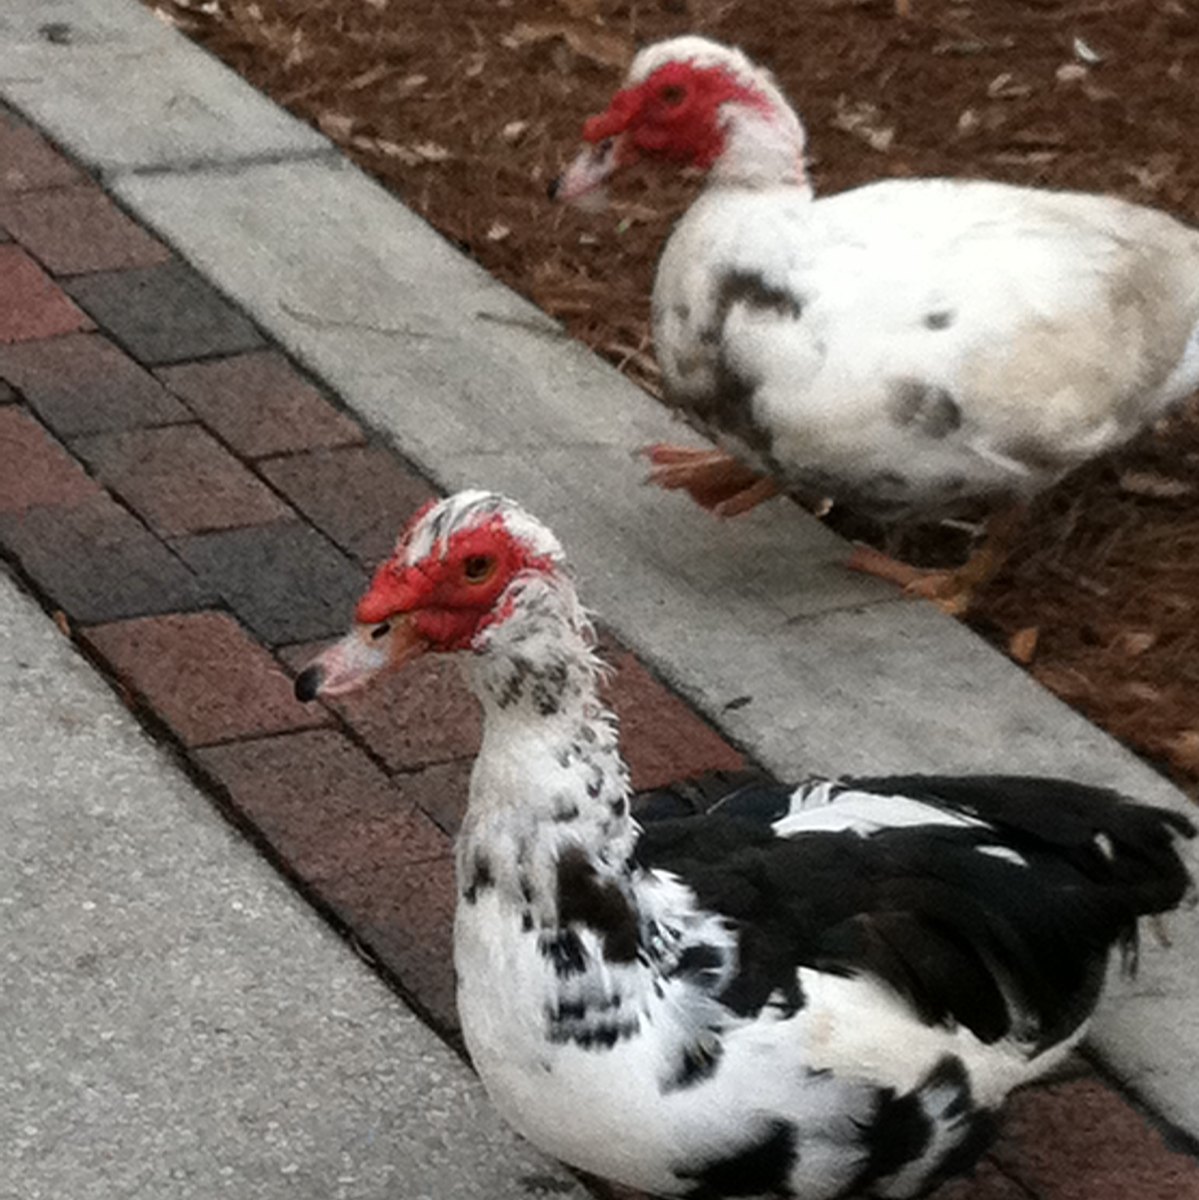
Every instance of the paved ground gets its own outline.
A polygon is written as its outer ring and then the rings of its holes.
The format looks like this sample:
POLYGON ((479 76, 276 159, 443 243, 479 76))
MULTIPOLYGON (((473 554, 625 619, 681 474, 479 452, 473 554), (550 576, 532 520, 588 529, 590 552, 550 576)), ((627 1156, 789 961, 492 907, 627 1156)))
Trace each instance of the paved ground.
POLYGON ((584 1195, 563 1170, 533 1154, 503 1127, 465 1066, 330 930, 219 814, 162 747, 156 746, 38 606, 0 572, 0 902, 4 907, 4 1035, 0 1042, 0 1197, 22 1200, 114 1200, 228 1196, 249 1200, 289 1197, 509 1200, 584 1195))
MULTIPOLYGON (((479 730, 467 696, 435 663, 367 700, 314 711, 291 700, 288 671, 343 625, 351 602, 402 520, 431 490, 412 459, 448 487, 474 481, 510 488, 564 533, 591 599, 643 661, 611 637, 615 700, 639 787, 745 761, 728 734, 774 770, 937 766, 1059 770, 1179 803, 1159 780, 958 627, 840 572, 841 544, 801 515, 776 507, 732 528, 637 490, 628 446, 677 433, 662 413, 561 337, 541 316, 468 265, 313 136, 125 0, 18 0, 0 16, 0 93, 71 145, 86 171, 13 114, 0 118, 0 552, 147 724, 165 738, 209 795, 449 1040, 456 1038, 447 943, 452 902, 449 851, 479 730), (109 189, 168 234, 183 258, 111 202, 109 189), (302 373, 266 329, 328 382, 302 373), (667 676, 693 708, 642 663, 667 676)), ((959 1197, 1199 1197, 1199 1166, 1174 1152, 1111 1086, 1089 1074, 1019 1099, 1001 1146, 959 1197)), ((1199 1132, 1195 932, 1190 921, 1107 1015, 1099 1036, 1105 1059, 1182 1125, 1199 1132)), ((46 1056, 49 1092, 72 1088, 72 1046, 46 1056)), ((35 1158, 24 1165, 51 1195, 57 1168, 35 1158)))

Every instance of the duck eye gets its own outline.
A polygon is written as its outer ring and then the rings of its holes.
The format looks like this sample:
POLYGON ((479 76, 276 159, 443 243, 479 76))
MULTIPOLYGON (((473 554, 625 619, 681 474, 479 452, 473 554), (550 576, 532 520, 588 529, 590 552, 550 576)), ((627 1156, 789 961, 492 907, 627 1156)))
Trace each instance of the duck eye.
POLYGON ((676 107, 684 102, 687 94, 684 87, 677 85, 667 85, 660 90, 659 97, 662 103, 669 107, 676 107))
POLYGON ((483 582, 490 577, 496 566, 495 560, 491 557, 486 555, 474 555, 466 558, 463 564, 463 574, 466 581, 475 584, 483 582))

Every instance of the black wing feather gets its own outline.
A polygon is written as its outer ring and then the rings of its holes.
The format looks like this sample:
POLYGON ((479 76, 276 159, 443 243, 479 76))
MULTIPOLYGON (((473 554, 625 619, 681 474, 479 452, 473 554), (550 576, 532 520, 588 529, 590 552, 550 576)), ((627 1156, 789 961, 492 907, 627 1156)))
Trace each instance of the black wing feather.
POLYGON ((701 905, 731 918, 740 929, 739 970, 721 998, 736 1012, 754 1013, 778 990, 793 990, 796 966, 878 977, 903 994, 927 1023, 960 1022, 986 1042, 1014 1031, 1043 1047, 1066 1037, 1089 1013, 1098 997, 1109 949, 1134 933, 1137 917, 1176 907, 1190 884, 1175 842, 1195 830, 1179 813, 1134 804, 1113 792, 1055 780, 1021 777, 944 777, 906 776, 845 781, 855 791, 906 796, 979 818, 990 827, 930 825, 889 828, 864 836, 851 832, 813 832, 785 840, 774 835, 760 813, 778 798, 755 801, 746 817, 720 808, 704 816, 657 821, 647 826, 635 853, 644 866, 672 870, 693 888, 701 905), (1017 851, 1027 866, 980 851, 980 847, 998 845, 1017 851), (1107 853, 1095 842, 1097 833, 1106 837, 1107 853))

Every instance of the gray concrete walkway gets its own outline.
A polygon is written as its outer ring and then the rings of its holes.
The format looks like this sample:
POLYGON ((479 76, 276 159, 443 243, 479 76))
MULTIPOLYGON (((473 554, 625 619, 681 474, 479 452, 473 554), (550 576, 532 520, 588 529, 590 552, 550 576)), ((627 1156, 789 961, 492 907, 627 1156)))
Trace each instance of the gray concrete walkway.
MULTIPOLYGON (((130 0, 7 0, 0 14, 0 95, 95 170, 113 192, 442 485, 499 487, 518 498, 558 530, 576 564, 586 599, 629 645, 763 763, 783 775, 896 770, 1048 772, 1115 786, 1148 800, 1194 810, 1174 788, 962 627, 927 606, 900 601, 880 583, 844 573, 845 545, 793 506, 774 503, 735 523, 717 524, 681 497, 648 492, 630 450, 648 441, 687 437, 660 407, 568 338, 549 319, 466 260, 329 145, 130 0)), ((1149 946, 1139 981, 1119 989, 1098 1023, 1095 1042, 1109 1066, 1170 1118, 1199 1136, 1199 919, 1180 919, 1168 954, 1149 946)))
POLYGON ((585 1196, 560 1167, 537 1157, 499 1122, 469 1071, 375 976, 197 791, 33 602, 0 572, 0 951, 4 962, 0 1001, 0 1196, 7 1200, 145 1200, 311 1198, 315 1200, 526 1200, 539 1196, 585 1196))

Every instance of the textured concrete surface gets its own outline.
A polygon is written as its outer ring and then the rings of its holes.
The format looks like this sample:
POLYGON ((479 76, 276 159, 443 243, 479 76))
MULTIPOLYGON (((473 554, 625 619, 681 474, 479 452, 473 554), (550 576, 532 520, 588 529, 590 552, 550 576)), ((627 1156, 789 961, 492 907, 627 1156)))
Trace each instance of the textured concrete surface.
MULTIPOLYGON (((631 449, 651 440, 692 440, 662 409, 563 335, 551 321, 463 258, 398 203, 321 143, 199 52, 159 27, 133 0, 19 0, 5 17, 18 36, 0 40, 0 94, 46 126, 85 161, 105 167, 107 181, 127 205, 440 483, 501 487, 526 503, 560 532, 578 569, 586 598, 638 653, 766 765, 782 774, 893 770, 1040 770, 1118 786, 1143 798, 1190 809, 1181 794, 961 627, 925 607, 899 601, 882 584, 843 573, 844 544, 796 509, 778 502, 734 523, 716 524, 683 499, 645 491, 631 449), (154 47, 155 67, 139 78, 135 98, 143 110, 123 142, 124 95, 101 104, 131 46, 154 47), (88 32, 76 49, 41 46, 35 29, 50 7, 88 32), (187 171, 176 170, 184 148, 200 147, 187 171), (203 105, 191 104, 192 82, 203 76, 203 105), (188 64, 177 78, 166 73, 167 61, 188 64)), ((1096 1037, 1105 1059, 1169 1115, 1199 1134, 1199 1002, 1195 1002, 1199 920, 1177 920, 1170 954, 1148 947, 1140 980, 1107 1008, 1096 1037)), ((239 530, 221 561, 249 561, 256 549, 239 530)), ((316 636, 279 628, 269 636, 316 636)))
POLYGON ((269 1199, 280 1197, 524 1200, 541 1195, 584 1196, 560 1169, 536 1157, 501 1127, 466 1068, 383 985, 223 819, 136 723, 30 599, 0 574, 0 872, 5 1036, 0 1041, 0 1198, 15 1200, 113 1200, 120 1197, 269 1199))
POLYGON ((36 117, 39 125, 65 144, 91 169, 103 173, 133 169, 223 161, 248 155, 271 157, 330 153, 327 141, 271 104, 244 81, 189 44, 135 2, 105 0, 5 0, 0 10, 0 79, 6 98, 36 117))

